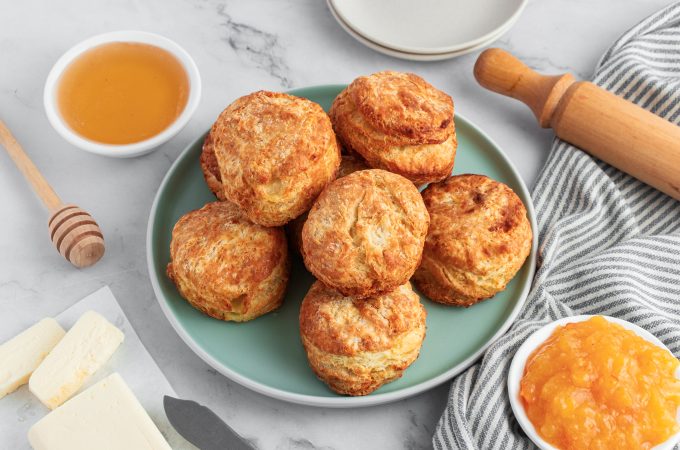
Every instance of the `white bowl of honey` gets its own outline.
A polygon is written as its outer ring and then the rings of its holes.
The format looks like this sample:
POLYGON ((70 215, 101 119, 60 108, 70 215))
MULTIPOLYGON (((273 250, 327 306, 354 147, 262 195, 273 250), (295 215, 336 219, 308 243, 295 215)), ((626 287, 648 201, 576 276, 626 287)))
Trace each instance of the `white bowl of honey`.
POLYGON ((565 450, 587 448, 641 448, 657 450, 671 450, 680 440, 680 362, 661 341, 645 329, 621 319, 605 316, 581 315, 564 318, 550 323, 535 331, 518 349, 508 371, 508 393, 512 409, 519 424, 531 440, 542 450, 565 450))
POLYGON ((69 142, 81 149, 100 155, 123 158, 142 155, 152 151, 176 135, 188 122, 198 106, 201 94, 201 81, 197 66, 187 52, 173 41, 157 34, 139 31, 116 31, 95 36, 80 42, 60 57, 48 75, 44 92, 44 105, 48 119, 57 132, 69 142))

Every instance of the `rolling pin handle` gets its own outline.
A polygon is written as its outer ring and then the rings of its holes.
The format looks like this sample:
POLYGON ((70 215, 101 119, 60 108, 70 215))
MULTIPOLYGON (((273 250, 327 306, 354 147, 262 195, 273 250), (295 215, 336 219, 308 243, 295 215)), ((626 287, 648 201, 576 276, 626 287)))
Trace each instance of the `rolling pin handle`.
POLYGON ((496 48, 490 48, 481 53, 474 67, 474 75, 479 84, 490 90, 519 100, 526 104, 532 111, 541 127, 549 129, 552 116, 563 95, 575 81, 571 74, 567 74, 552 76, 544 76, 537 73, 506 51, 496 48))

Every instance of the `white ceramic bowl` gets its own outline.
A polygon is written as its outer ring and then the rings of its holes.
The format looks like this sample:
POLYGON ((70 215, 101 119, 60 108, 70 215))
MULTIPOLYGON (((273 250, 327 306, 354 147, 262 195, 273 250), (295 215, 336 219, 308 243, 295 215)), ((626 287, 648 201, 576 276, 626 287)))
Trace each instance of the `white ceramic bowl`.
MULTIPOLYGON (((557 327, 569 323, 575 323, 585 321, 593 317, 593 315, 580 315, 561 319, 548 324, 534 332, 518 349, 511 363, 508 376, 508 392, 513 412, 519 424, 530 439, 540 448, 544 450, 558 450, 542 439, 527 416, 519 396, 520 382, 524 372, 526 362, 531 353, 548 339, 557 327)), ((627 321, 607 316, 601 316, 609 321, 620 325, 626 329, 630 330, 649 342, 669 352, 668 348, 652 334, 642 328, 627 321)), ((671 450, 680 440, 680 431, 652 449, 656 450, 671 450)), ((676 372, 676 377, 680 379, 680 367, 676 372)), ((680 408, 677 415, 680 422, 680 408)))
POLYGON ((120 158, 134 157, 149 153, 176 135, 188 122, 198 106, 201 95, 201 80, 197 66, 189 54, 175 42, 162 36, 152 33, 140 31, 116 31, 91 37, 77 44, 62 55, 53 67, 47 78, 44 91, 44 105, 48 119, 56 131, 66 140, 82 150, 101 155, 120 158), (133 143, 120 145, 99 143, 85 138, 73 131, 62 118, 57 105, 57 89, 62 73, 74 60, 84 52, 94 47, 111 42, 138 42, 159 47, 173 54, 183 66, 189 79, 189 94, 185 108, 172 124, 160 133, 148 139, 133 143))
POLYGON ((332 15, 338 23, 350 36, 367 47, 380 53, 393 57, 406 60, 426 62, 438 61, 450 59, 470 53, 478 50, 489 45, 498 39, 510 29, 515 24, 517 17, 511 20, 488 39, 475 45, 456 51, 445 53, 414 53, 398 51, 378 44, 368 39, 362 35, 354 31, 349 24, 345 23, 336 11, 331 0, 327 0, 327 5, 332 15))
POLYGON ((378 45, 400 52, 416 54, 442 54, 460 51, 490 41, 504 27, 510 22, 515 22, 528 2, 526 0, 372 0, 329 0, 338 16, 356 33, 378 45))

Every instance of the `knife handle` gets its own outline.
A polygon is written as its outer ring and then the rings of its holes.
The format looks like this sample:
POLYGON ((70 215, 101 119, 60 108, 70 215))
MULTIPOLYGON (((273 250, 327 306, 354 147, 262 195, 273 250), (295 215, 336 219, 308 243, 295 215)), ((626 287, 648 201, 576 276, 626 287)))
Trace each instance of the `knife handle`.
POLYGON ((529 106, 541 126, 553 128, 558 137, 673 197, 680 200, 680 127, 589 82, 576 82, 570 74, 547 76, 536 73, 510 54, 500 49, 487 49, 479 57, 474 68, 474 76, 482 86, 495 92, 520 100, 529 106))

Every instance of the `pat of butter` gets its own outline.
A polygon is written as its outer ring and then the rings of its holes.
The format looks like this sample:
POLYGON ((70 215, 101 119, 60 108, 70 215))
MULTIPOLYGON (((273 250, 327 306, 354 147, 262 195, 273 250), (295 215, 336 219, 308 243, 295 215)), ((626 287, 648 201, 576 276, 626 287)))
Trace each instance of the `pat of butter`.
POLYGON ((118 373, 114 373, 71 399, 39 421, 29 430, 28 437, 31 446, 36 450, 142 450, 171 449, 167 442, 137 399, 118 373))
POLYGON ((12 392, 22 385, 27 383, 30 376, 46 356, 63 337, 65 332, 59 324, 53 318, 45 318, 40 321, 0 346, 0 398, 12 392))
POLYGON ((121 331, 96 312, 89 311, 83 314, 57 345, 53 349, 33 373, 29 380, 29 390, 44 404, 50 409, 54 409, 75 394, 89 377, 101 367, 111 356, 123 340, 124 336, 121 331))

